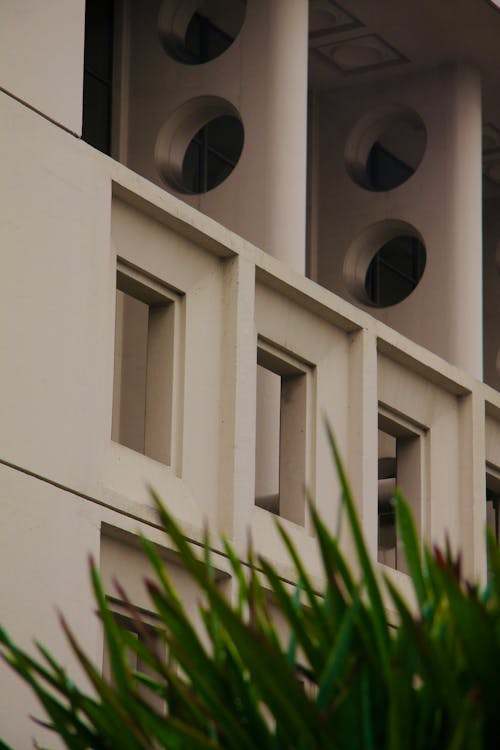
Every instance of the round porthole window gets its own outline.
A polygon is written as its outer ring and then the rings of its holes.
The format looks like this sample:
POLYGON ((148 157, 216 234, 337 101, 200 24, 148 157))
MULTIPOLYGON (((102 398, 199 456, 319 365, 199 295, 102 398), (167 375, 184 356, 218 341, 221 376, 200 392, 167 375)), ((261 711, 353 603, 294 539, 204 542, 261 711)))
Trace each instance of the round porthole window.
POLYGON ((353 296, 364 305, 383 308, 398 304, 411 295, 421 281, 426 265, 426 251, 422 236, 409 224, 399 220, 385 220, 367 228, 356 238, 347 252, 343 271, 346 284, 353 296))
POLYGON ((208 192, 222 183, 232 173, 240 158, 244 143, 244 130, 242 122, 235 107, 225 100, 214 97, 200 97, 184 104, 170 117, 161 129, 157 141, 155 152, 155 158, 159 172, 165 182, 179 192, 187 194, 200 194, 208 192))
POLYGON ((158 20, 160 38, 163 48, 172 58, 185 64, 194 65, 205 63, 215 59, 228 49, 238 35, 243 25, 246 12, 246 0, 162 0, 158 20))
POLYGON ((391 105, 374 111, 362 118, 351 131, 346 144, 345 155, 346 169, 353 180, 363 188, 377 192, 391 190, 405 183, 416 171, 424 155, 427 138, 426 130, 423 120, 413 109, 399 105, 391 105))
POLYGON ((185 192, 195 194, 204 193, 214 188, 223 182, 233 170, 239 159, 243 148, 244 136, 243 126, 239 118, 229 115, 222 115, 212 120, 198 130, 190 142, 183 159, 182 170, 182 187, 185 192))
POLYGON ((369 302, 375 307, 387 307, 401 302, 411 294, 418 284, 424 272, 426 260, 426 252, 423 244, 416 236, 402 235, 394 238, 385 243, 374 255, 367 269, 365 280, 365 289, 369 302))

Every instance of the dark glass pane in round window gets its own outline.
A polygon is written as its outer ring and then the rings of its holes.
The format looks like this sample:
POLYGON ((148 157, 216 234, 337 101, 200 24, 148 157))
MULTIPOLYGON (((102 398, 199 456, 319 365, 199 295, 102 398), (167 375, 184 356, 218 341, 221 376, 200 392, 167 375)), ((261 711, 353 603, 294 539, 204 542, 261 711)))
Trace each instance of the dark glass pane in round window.
POLYGON ((383 191, 392 189, 402 184, 413 175, 415 170, 412 166, 406 163, 388 150, 378 141, 373 144, 368 157, 366 168, 368 187, 375 191, 383 191))
POLYGON ((182 188, 189 193, 204 193, 214 188, 223 182, 233 170, 239 159, 243 148, 244 138, 244 130, 241 121, 236 117, 229 115, 224 115, 213 120, 198 131, 187 148, 183 161, 182 174, 182 188))
POLYGON ((426 253, 424 245, 418 238, 411 236, 399 236, 385 243, 374 256, 368 268, 365 281, 365 290, 372 305, 379 307, 384 307, 396 304, 408 297, 418 284, 424 272, 426 260, 426 253))
POLYGON ((417 114, 413 113, 408 119, 396 118, 384 128, 373 141, 362 140, 357 144, 361 152, 366 153, 365 148, 369 153, 363 164, 355 159, 346 163, 347 169, 354 181, 366 189, 377 192, 392 190, 402 185, 415 173, 421 162, 425 151, 427 138, 425 126, 417 114))
POLYGON ((246 0, 204 0, 191 18, 186 30, 184 41, 173 45, 167 41, 167 51, 176 59, 187 64, 195 65, 208 62, 216 58, 229 48, 239 33, 244 22, 246 10, 246 0))

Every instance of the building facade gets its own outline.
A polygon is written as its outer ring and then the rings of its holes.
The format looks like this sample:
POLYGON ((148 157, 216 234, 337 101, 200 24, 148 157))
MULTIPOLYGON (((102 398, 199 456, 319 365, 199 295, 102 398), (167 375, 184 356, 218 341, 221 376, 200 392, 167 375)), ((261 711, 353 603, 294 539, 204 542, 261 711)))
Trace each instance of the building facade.
MULTIPOLYGON (((150 608, 141 584, 146 570, 137 540, 140 530, 157 542, 175 582, 196 617, 196 596, 160 531, 147 487, 155 488, 196 545, 207 522, 213 533, 220 584, 231 597, 231 580, 215 539, 226 533, 243 558, 250 528, 258 553, 268 556, 287 579, 293 574, 273 523, 279 515, 315 576, 320 573, 303 490, 307 487, 325 520, 335 529, 340 496, 323 425, 324 416, 332 423, 353 486, 370 550, 379 567, 409 590, 389 497, 397 482, 410 499, 422 540, 442 542, 446 535, 462 552, 467 575, 486 579, 485 522, 496 525, 500 475, 500 11, 492 0, 340 0, 53 0, 3 1, 0 5, 0 161, 2 275, 0 480, 2 568, 0 574, 1 622, 26 646, 36 637, 55 651, 71 671, 78 669, 58 626, 56 607, 62 609, 88 652, 106 669, 106 657, 91 595, 86 559, 90 553, 99 564, 117 613, 121 610, 111 582, 116 575, 140 607, 150 608)), ((0 730, 17 747, 27 746, 35 730, 27 716, 39 710, 22 684, 0 666, 0 730)))

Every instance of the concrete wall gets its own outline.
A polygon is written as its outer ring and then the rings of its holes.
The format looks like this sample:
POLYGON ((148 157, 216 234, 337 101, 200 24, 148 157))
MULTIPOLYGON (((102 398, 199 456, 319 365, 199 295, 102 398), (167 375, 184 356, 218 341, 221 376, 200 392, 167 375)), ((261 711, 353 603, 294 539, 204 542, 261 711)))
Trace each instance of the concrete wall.
MULTIPOLYGON (((89 554, 99 561, 99 532, 100 518, 96 506, 83 502, 72 493, 13 468, 1 464, 0 473, 2 523, 0 527, 0 547, 2 551, 2 571, 0 578, 1 622, 21 646, 36 654, 35 638, 59 658, 75 680, 85 685, 78 663, 62 635, 58 614, 61 610, 70 627, 74 629, 83 648, 95 659, 102 647, 97 618, 92 613, 94 607, 86 561, 89 554)), ((36 727, 28 718, 29 714, 42 718, 42 709, 32 694, 18 678, 14 677, 3 661, 0 665, 0 681, 2 697, 0 704, 0 732, 2 739, 14 747, 28 747, 35 735, 39 742, 54 746, 52 735, 36 727)))
MULTIPOLYGON (((84 3, 3 4, 0 32, 0 144, 1 246, 4 252, 0 299, 0 503, 3 521, 0 529, 2 622, 27 648, 35 636, 50 646, 77 679, 82 679, 60 633, 54 606, 60 607, 99 666, 103 664, 103 646, 87 578, 87 554, 101 564, 108 590, 118 569, 137 602, 147 607, 138 584, 144 562, 137 550, 136 532, 145 531, 158 545, 192 608, 194 594, 158 530, 147 486, 153 484, 192 539, 199 543, 207 521, 215 537, 225 531, 243 558, 249 527, 258 553, 266 554, 289 581, 294 571, 278 540, 272 514, 255 505, 257 347, 285 373, 299 373, 304 382, 298 460, 288 473, 295 487, 307 484, 323 517, 335 529, 340 495, 322 422, 325 414, 332 423, 349 473, 372 555, 377 553, 377 420, 380 407, 422 435, 425 450, 419 523, 426 540, 441 540, 447 528, 455 545, 463 547, 467 573, 484 577, 484 468, 499 472, 500 396, 470 376, 480 369, 478 298, 478 84, 468 68, 443 70, 438 77, 415 79, 411 86, 338 94, 319 103, 318 131, 322 157, 317 178, 318 279, 338 295, 304 278, 306 25, 307 2, 249 0, 245 25, 233 46, 218 59, 196 69, 170 61, 157 41, 158 2, 137 3, 131 22, 128 137, 120 144, 133 171, 80 142, 84 3), (168 457, 132 449, 112 439, 113 409, 119 401, 114 373, 117 270, 149 300, 165 299, 175 310, 168 376, 155 378, 154 388, 168 387, 171 408, 161 428, 169 446, 168 457), (237 108, 245 125, 245 147, 239 164, 229 179, 207 195, 181 200, 161 187, 154 165, 155 140, 163 122, 188 98, 219 96, 237 108), (396 217, 414 224, 426 241, 429 264, 420 287, 404 305, 372 316, 348 302, 340 271, 347 246, 367 224, 396 217), (371 195, 349 181, 342 162, 342 138, 366 106, 396 96, 421 113, 427 126, 428 148, 418 173, 405 186, 387 195, 371 195), (441 110, 428 98, 430 85, 441 110), (401 336, 397 328, 427 348, 401 336)), ((40 712, 22 685, 1 665, 0 727, 6 742, 27 747, 33 737, 51 743, 26 717, 40 712)), ((320 567, 302 497, 295 492, 292 511, 282 519, 319 585, 320 567)), ((409 593, 408 579, 400 570, 388 572, 409 593)), ((221 556, 216 555, 221 579, 228 574, 221 556)), ((496 223, 488 243, 491 264, 496 223)))
POLYGON ((21 3, 16 0, 3 0, 1 9, 2 21, 0 25, 0 88, 9 93, 63 127, 77 134, 81 134, 85 0, 52 0, 48 3, 31 0, 21 3))
MULTIPOLYGON (((288 580, 294 572, 277 538, 272 514, 255 505, 256 371, 258 344, 294 372, 301 371, 306 381, 300 460, 290 476, 311 488, 322 516, 335 528, 340 494, 322 424, 323 414, 331 420, 352 482, 372 554, 377 550, 377 418, 379 404, 423 433, 430 451, 420 523, 426 539, 442 539, 445 527, 464 550, 466 571, 482 576, 485 567, 483 542, 485 458, 496 467, 495 437, 500 421, 499 395, 324 288, 320 287, 168 193, 50 123, 4 93, 0 99, 3 216, 0 243, 6 250, 0 297, 2 327, 0 385, 2 394, 0 442, 3 564, 0 576, 3 621, 25 645, 36 632, 72 670, 74 663, 58 631, 52 605, 57 604, 78 627, 80 640, 102 665, 102 646, 87 585, 87 553, 99 558, 103 538, 122 540, 142 529, 164 548, 145 483, 156 487, 192 539, 201 540, 206 518, 214 534, 228 532, 239 555, 244 556, 248 528, 252 529, 256 552, 268 555, 288 580), (170 424, 171 456, 162 462, 112 440, 116 281, 117 269, 155 295, 168 296, 177 310, 170 424), (485 454, 484 402, 489 410, 488 442, 485 454)), ((35 709, 16 679, 3 669, 2 733, 13 745, 26 745, 36 730, 24 716, 35 709)), ((319 584, 317 552, 305 512, 299 522, 285 516, 282 520, 319 584)), ((408 590, 405 573, 394 571, 390 573, 408 590)))

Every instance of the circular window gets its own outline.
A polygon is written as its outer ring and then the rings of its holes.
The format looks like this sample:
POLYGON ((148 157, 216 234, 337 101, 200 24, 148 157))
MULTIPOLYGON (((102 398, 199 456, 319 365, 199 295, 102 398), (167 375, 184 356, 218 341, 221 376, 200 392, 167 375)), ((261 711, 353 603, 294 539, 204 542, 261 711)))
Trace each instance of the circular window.
POLYGON ((352 130, 346 143, 345 156, 346 168, 352 179, 363 188, 377 192, 391 190, 401 185, 411 177, 419 166, 425 151, 427 138, 425 126, 420 116, 412 109, 398 105, 393 105, 370 113, 360 120, 352 130))
POLYGON ((174 59, 186 64, 195 65, 208 62, 216 58, 229 48, 241 30, 245 18, 246 8, 246 0, 163 0, 160 9, 158 21, 160 40, 165 51, 174 59))
POLYGON ((367 227, 353 242, 346 255, 343 271, 344 279, 349 290, 358 301, 365 305, 379 307, 387 307, 402 302, 415 290, 423 275, 426 263, 426 250, 422 238, 415 228, 406 222, 399 220, 386 220, 367 227))
POLYGON ((205 193, 221 184, 231 173, 238 162, 242 152, 244 141, 244 128, 238 113, 234 106, 225 100, 214 97, 199 97, 186 103, 176 110, 162 127, 158 136, 155 151, 155 158, 158 169, 164 181, 178 191, 187 194, 198 194, 205 193))
POLYGON ((365 291, 370 303, 378 307, 386 307, 399 303, 408 297, 418 284, 424 272, 426 260, 426 252, 423 243, 415 236, 402 235, 394 238, 385 243, 374 255, 367 269, 365 280, 365 291))
POLYGON ((216 187, 226 179, 237 164, 243 148, 244 134, 242 123, 237 117, 229 115, 223 115, 214 119, 201 128, 192 139, 185 153, 182 166, 182 187, 185 192, 194 194, 206 192, 216 187))

